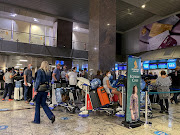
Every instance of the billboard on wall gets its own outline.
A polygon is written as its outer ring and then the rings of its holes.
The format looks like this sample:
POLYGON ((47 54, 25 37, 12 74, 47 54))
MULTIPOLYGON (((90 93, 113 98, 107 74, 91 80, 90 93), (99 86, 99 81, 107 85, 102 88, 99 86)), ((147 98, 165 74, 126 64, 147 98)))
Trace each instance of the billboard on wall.
POLYGON ((141 86, 140 88, 141 72, 141 59, 137 57, 129 56, 128 58, 127 81, 127 91, 126 96, 127 96, 126 112, 126 116, 125 121, 127 122, 138 121, 140 118, 140 92, 141 86))
POLYGON ((162 20, 155 22, 154 23, 143 26, 140 30, 139 43, 139 49, 143 51, 147 51, 159 49, 175 46, 180 45, 180 14, 176 15, 174 15, 162 20))

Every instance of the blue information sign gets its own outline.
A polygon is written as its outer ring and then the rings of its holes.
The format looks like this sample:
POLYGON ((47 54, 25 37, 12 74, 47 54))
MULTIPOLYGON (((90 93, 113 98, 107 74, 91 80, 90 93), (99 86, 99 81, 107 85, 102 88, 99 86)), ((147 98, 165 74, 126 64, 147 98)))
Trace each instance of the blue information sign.
POLYGON ((166 69, 167 68, 167 64, 165 63, 161 63, 163 64, 158 64, 158 68, 161 69, 166 69))
POLYGON ((149 64, 143 64, 143 68, 144 70, 148 70, 149 68, 149 64))
POLYGON ((150 64, 149 67, 151 69, 157 69, 157 64, 150 64))
POLYGON ((175 69, 176 67, 176 62, 171 62, 173 63, 167 63, 168 67, 168 69, 175 69))

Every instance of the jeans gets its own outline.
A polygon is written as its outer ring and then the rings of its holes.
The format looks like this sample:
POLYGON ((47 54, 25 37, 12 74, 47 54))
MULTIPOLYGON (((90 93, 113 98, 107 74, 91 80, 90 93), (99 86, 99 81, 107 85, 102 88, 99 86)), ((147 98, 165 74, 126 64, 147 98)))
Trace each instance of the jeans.
POLYGON ((24 99, 25 101, 33 99, 32 98, 32 84, 29 88, 29 86, 24 86, 24 99))
POLYGON ((6 97, 9 90, 9 99, 11 99, 12 92, 14 87, 13 88, 13 83, 5 83, 5 92, 3 98, 4 100, 6 97))
MULTIPOLYGON (((178 102, 177 98, 180 93, 174 93, 174 97, 173 95, 172 100, 176 101, 175 102, 175 103, 179 103, 178 102)), ((172 88, 179 89, 180 89, 180 87, 179 86, 175 86, 172 88)))
POLYGON ((40 123, 40 105, 41 105, 49 119, 51 120, 54 115, 49 108, 46 103, 46 101, 48 93, 46 92, 38 92, 36 96, 36 101, 35 99, 36 103, 35 112, 34 122, 36 123, 40 123))
POLYGON ((168 111, 169 106, 168 99, 164 99, 165 101, 166 107, 165 109, 165 106, 163 104, 163 99, 161 99, 160 100, 161 111, 164 111, 166 109, 168 111))
POLYGON ((28 92, 29 86, 24 86, 24 100, 27 101, 28 100, 28 96, 27 98, 28 95, 28 92))

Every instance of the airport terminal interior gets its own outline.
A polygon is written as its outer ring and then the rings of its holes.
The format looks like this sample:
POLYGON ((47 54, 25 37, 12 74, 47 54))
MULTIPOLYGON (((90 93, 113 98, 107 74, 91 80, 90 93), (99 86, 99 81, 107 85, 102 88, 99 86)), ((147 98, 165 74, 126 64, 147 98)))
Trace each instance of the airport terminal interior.
POLYGON ((29 0, 0 0, 0 135, 180 135, 180 0, 29 0))

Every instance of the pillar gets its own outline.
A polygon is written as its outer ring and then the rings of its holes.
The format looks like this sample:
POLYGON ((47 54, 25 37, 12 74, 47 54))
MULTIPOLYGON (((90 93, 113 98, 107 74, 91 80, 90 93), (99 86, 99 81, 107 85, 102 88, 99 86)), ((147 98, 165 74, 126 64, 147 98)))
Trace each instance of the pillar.
POLYGON ((103 71, 109 70, 113 68, 116 60, 116 0, 90 0, 90 6, 89 11, 90 15, 89 24, 89 45, 88 60, 88 64, 89 70, 93 69, 94 73, 94 75, 98 69, 99 71, 99 69, 103 71))
POLYGON ((67 20, 62 20, 58 19, 57 24, 58 22, 57 27, 57 47, 64 47, 68 49, 72 49, 72 34, 73 26, 73 22, 65 21, 67 20))

